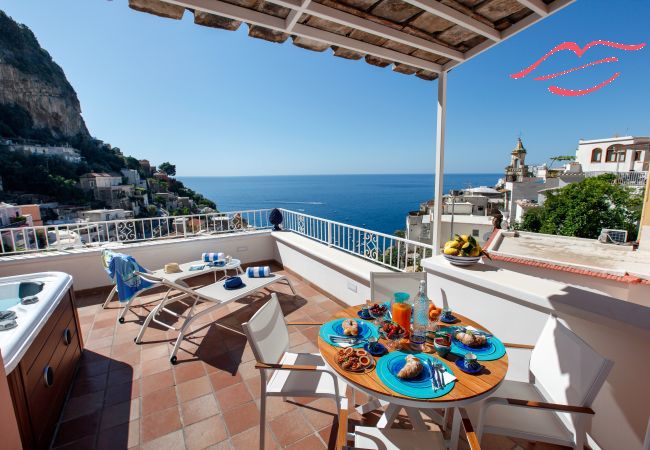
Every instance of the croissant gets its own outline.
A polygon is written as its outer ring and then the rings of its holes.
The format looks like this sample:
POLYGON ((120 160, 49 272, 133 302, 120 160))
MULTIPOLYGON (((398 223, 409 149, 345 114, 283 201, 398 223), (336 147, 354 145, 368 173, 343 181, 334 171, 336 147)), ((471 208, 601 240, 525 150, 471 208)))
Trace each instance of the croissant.
POLYGON ((423 365, 420 359, 412 355, 407 355, 406 359, 406 363, 404 367, 398 372, 397 377, 404 379, 411 379, 417 377, 421 373, 423 369, 423 365))
POLYGON ((349 319, 343 321, 342 324, 344 335, 349 336, 357 336, 359 332, 358 324, 355 320, 349 319))
POLYGON ((474 334, 470 332, 464 332, 460 331, 455 334, 455 338, 462 343, 467 346, 472 347, 480 347, 485 345, 487 341, 487 337, 483 335, 478 334, 474 334))

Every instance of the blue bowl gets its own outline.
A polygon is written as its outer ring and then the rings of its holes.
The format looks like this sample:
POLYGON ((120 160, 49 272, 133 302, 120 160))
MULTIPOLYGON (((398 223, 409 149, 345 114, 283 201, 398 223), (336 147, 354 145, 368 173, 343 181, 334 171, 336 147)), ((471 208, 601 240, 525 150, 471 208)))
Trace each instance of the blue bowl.
POLYGON ((378 342, 372 346, 372 350, 369 343, 364 344, 364 349, 373 356, 381 356, 387 353, 388 351, 386 347, 382 344, 378 342))

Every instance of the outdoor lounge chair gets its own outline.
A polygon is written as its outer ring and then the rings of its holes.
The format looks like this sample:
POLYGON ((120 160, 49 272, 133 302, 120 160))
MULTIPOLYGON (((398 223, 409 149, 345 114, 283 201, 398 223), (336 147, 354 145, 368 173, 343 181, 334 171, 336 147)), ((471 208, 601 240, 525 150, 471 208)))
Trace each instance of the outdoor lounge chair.
MULTIPOLYGON (((402 450, 406 449, 419 450, 447 450, 448 444, 444 438, 442 431, 420 431, 405 429, 381 428, 362 426, 356 426, 354 432, 347 434, 347 419, 348 411, 346 410, 340 413, 337 441, 337 450, 402 450), (348 440, 355 442, 353 447, 347 445, 348 440)), ((454 408, 454 414, 458 415, 466 436, 470 450, 480 450, 480 445, 466 411, 462 408, 454 408)))
MULTIPOLYGON (((495 393, 481 404, 477 424, 477 434, 480 440, 483 433, 497 434, 567 446, 582 450, 593 412, 591 405, 604 383, 614 363, 599 354, 551 314, 535 346, 508 344, 505 347, 532 348, 529 366, 529 382, 505 380, 495 393)), ((474 405, 467 407, 471 414, 474 405)))
MULTIPOLYGON (((217 279, 217 272, 224 271, 224 268, 219 266, 211 266, 207 265, 201 261, 193 261, 179 265, 181 272, 171 273, 165 273, 163 269, 147 272, 155 277, 163 278, 172 282, 177 283, 212 272, 216 283, 217 279), (205 264, 203 270, 189 271, 190 267, 201 264, 205 264)), ((160 287, 160 283, 149 280, 152 284, 150 287, 144 288, 135 293, 128 301, 122 303, 122 308, 118 315, 118 319, 119 323, 124 323, 126 313, 130 310, 131 306, 137 297, 145 294, 151 290, 160 287)), ((117 297, 117 284, 115 284, 101 307, 105 310, 112 300, 117 297)), ((106 268, 106 259, 102 252, 102 265, 106 268)), ((171 290, 168 290, 165 297, 171 293, 171 290)), ((171 311, 166 311, 172 313, 171 311)))
POLYGON ((289 286, 293 294, 297 294, 289 278, 283 275, 272 274, 267 277, 254 278, 242 277, 245 283, 244 287, 230 290, 225 288, 222 282, 218 282, 195 289, 191 288, 182 282, 175 282, 147 273, 137 273, 141 278, 150 282, 165 286, 170 289, 160 302, 149 314, 145 320, 135 341, 139 345, 148 326, 153 321, 167 328, 176 330, 177 329, 156 319, 157 315, 163 310, 168 311, 164 306, 184 298, 189 298, 193 299, 190 309, 186 316, 176 315, 186 319, 179 329, 179 333, 170 358, 173 365, 177 362, 177 353, 184 338, 190 326, 195 320, 232 302, 250 295, 275 283, 283 282, 289 286), (196 305, 202 302, 213 303, 210 307, 195 313, 196 305), (173 291, 178 291, 185 295, 172 298, 168 295, 173 291))
POLYGON ((256 367, 260 370, 261 382, 260 409, 260 449, 265 448, 266 396, 295 397, 328 397, 334 400, 339 413, 348 408, 347 397, 340 395, 345 392, 346 384, 327 368, 320 354, 289 352, 289 333, 286 325, 316 325, 312 323, 286 323, 276 294, 274 293, 269 301, 256 312, 247 322, 242 325, 257 362, 256 367))

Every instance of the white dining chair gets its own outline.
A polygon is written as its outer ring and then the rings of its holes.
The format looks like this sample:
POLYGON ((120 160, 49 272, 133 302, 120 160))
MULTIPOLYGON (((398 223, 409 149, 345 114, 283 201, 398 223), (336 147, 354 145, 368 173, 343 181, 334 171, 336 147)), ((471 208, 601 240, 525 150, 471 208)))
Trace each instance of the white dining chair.
MULTIPOLYGON (((266 396, 295 397, 330 397, 336 402, 337 412, 347 408, 347 400, 345 396, 346 384, 327 368, 320 354, 289 352, 289 332, 276 294, 273 293, 270 300, 255 313, 248 322, 241 324, 252 348, 261 377, 260 420, 260 448, 263 449, 265 441, 266 396)), ((319 325, 321 324, 301 322, 288 325, 319 325)))
MULTIPOLYGON (((339 426, 339 432, 337 438, 337 450, 443 450, 447 450, 449 446, 445 439, 442 431, 419 431, 407 429, 383 428, 356 426, 353 432, 347 434, 347 409, 340 413, 339 426), (354 441, 353 446, 348 446, 348 441, 354 441)), ((454 411, 463 427, 470 450, 480 450, 480 444, 467 413, 463 408, 454 408, 454 411)))
POLYGON ((392 300, 396 292, 405 292, 409 294, 413 300, 419 291, 420 283, 423 279, 426 283, 426 272, 370 272, 370 279, 371 301, 376 302, 384 302, 392 300))
MULTIPOLYGON (((582 450, 593 413, 591 406, 614 364, 599 354, 555 317, 551 314, 535 346, 514 344, 504 344, 508 347, 532 349, 529 365, 529 382, 505 380, 495 393, 478 406, 477 434, 480 441, 484 432, 567 446, 582 450)), ((476 408, 469 406, 470 413, 476 408)))

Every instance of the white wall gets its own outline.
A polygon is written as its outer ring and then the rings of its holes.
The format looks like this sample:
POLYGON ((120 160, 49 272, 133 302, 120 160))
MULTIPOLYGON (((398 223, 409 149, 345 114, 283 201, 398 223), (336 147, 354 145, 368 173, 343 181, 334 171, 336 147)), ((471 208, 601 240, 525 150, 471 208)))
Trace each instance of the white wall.
POLYGON ((371 271, 389 271, 389 270, 365 260, 293 233, 276 232, 272 234, 275 239, 275 248, 276 260, 282 263, 284 267, 289 269, 333 296, 350 305, 364 304, 366 299, 370 298, 369 277, 371 271))
MULTIPOLYGON (((275 259, 270 232, 255 232, 171 240, 158 241, 112 247, 111 249, 132 255, 143 267, 152 270, 158 269, 170 262, 184 263, 200 259, 202 252, 223 252, 237 258, 241 259, 243 264, 251 262, 275 259)), ((0 277, 46 271, 61 271, 73 275, 75 290, 81 290, 111 285, 111 282, 101 264, 100 249, 81 252, 42 256, 31 256, 25 255, 19 259, 6 260, 0 261, 0 277)))
MULTIPOLYGON (((505 342, 532 344, 536 342, 549 313, 553 312, 566 321, 571 329, 602 355, 614 361, 614 368, 593 405, 595 413, 590 434, 600 448, 612 450, 636 450, 641 448, 649 414, 650 386, 642 375, 650 370, 647 347, 650 337, 650 325, 648 308, 643 309, 600 294, 537 277, 528 276, 482 264, 463 269, 451 266, 443 260, 432 258, 423 262, 428 278, 430 294, 437 303, 445 295, 451 308, 461 314, 474 318, 505 342), (631 321, 646 322, 644 327, 612 318, 617 312, 631 321)), ((528 362, 525 350, 509 350, 510 366, 509 374, 518 379, 524 378, 528 362)), ((650 295, 650 289, 646 288, 646 295, 650 295)))

